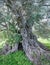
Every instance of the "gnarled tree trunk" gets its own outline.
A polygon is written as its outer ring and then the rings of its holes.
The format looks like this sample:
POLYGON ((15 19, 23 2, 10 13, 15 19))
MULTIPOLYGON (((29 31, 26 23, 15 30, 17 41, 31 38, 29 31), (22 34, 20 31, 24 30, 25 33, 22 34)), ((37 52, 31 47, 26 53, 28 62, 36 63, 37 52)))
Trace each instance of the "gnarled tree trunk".
MULTIPOLYGON (((21 19, 21 22, 19 23, 19 26, 20 26, 20 23, 21 23, 21 25, 22 26, 20 30, 22 31, 20 32, 22 36, 23 40, 22 40, 22 46, 23 46, 23 49, 25 52, 28 58, 29 58, 31 61, 34 62, 36 65, 41 65, 41 63, 39 62, 40 61, 40 56, 43 55, 48 59, 50 60, 50 56, 48 55, 48 52, 43 49, 38 44, 36 39, 35 36, 34 37, 31 30, 31 27, 30 26, 27 27, 27 22, 26 19, 24 15, 26 15, 24 14, 24 10, 22 9, 22 5, 19 6, 19 10, 18 10, 18 13, 21 19)), ((17 15, 16 5, 14 3, 16 2, 16 0, 12 0, 12 2, 10 0, 8 1, 8 0, 5 0, 6 4, 9 5, 11 7, 12 12, 15 14, 15 16, 17 18, 16 14, 17 15), (10 2, 9 1, 10 1, 10 2), (11 2, 11 3, 10 2, 11 2)), ((21 4, 21 3, 19 2, 21 4)), ((28 25, 29 25, 29 24, 28 25)))

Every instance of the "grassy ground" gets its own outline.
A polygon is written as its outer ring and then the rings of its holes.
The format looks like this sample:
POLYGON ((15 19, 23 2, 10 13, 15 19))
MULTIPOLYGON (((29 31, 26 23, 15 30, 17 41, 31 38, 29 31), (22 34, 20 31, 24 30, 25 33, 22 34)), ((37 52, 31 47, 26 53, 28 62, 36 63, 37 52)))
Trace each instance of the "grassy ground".
POLYGON ((13 53, 8 54, 10 55, 4 56, 2 56, 4 55, 0 56, 0 65, 32 65, 32 64, 25 55, 24 52, 20 51, 13 53))
POLYGON ((50 49, 50 40, 45 39, 41 38, 38 38, 39 43, 40 42, 50 49))

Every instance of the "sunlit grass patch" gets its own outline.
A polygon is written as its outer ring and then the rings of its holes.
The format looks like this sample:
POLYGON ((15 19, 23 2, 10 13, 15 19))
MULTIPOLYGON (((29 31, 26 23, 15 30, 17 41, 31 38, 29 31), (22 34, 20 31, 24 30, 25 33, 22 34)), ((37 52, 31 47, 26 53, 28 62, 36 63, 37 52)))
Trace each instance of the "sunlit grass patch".
POLYGON ((4 41, 3 39, 0 43, 0 48, 2 48, 5 44, 7 40, 6 38, 4 41))
POLYGON ((1 32, 0 33, 0 48, 2 48, 5 44, 7 40, 6 36, 5 36, 3 31, 1 32))
POLYGON ((41 38, 38 38, 39 43, 40 42, 49 48, 50 48, 50 40, 41 38))

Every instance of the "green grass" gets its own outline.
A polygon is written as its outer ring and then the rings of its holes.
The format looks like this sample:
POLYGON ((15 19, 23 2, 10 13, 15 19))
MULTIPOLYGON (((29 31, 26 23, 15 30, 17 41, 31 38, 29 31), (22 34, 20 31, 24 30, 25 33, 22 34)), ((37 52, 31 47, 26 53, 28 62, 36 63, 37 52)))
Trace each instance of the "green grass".
POLYGON ((41 38, 38 38, 39 43, 40 42, 50 49, 50 40, 45 39, 41 38))
POLYGON ((12 53, 8 54, 10 55, 6 55, 4 56, 5 55, 0 56, 0 65, 32 65, 32 64, 25 55, 24 52, 20 51, 12 53))

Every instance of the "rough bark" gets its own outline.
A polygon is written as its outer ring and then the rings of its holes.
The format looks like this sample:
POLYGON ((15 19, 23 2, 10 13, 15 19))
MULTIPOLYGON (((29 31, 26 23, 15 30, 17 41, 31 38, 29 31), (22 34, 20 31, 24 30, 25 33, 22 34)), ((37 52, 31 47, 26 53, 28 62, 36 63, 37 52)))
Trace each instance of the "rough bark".
POLYGON ((18 51, 18 44, 16 42, 15 44, 10 46, 9 44, 5 44, 5 46, 4 46, 2 50, 1 48, 0 54, 8 54, 13 52, 18 51))
MULTIPOLYGON (((50 56, 49 57, 47 57, 48 55, 47 56, 48 52, 41 48, 38 44, 37 42, 36 39, 33 39, 34 38, 30 39, 30 37, 28 36, 29 33, 28 34, 26 29, 22 29, 21 33, 22 33, 22 37, 23 37, 23 42, 22 42, 23 48, 28 58, 37 65, 41 65, 40 58, 41 55, 44 55, 47 59, 50 60, 50 56), (40 63, 39 62, 40 62, 40 63)), ((31 33, 32 34, 32 33, 31 33)), ((32 36, 33 36, 33 35, 32 36)))

